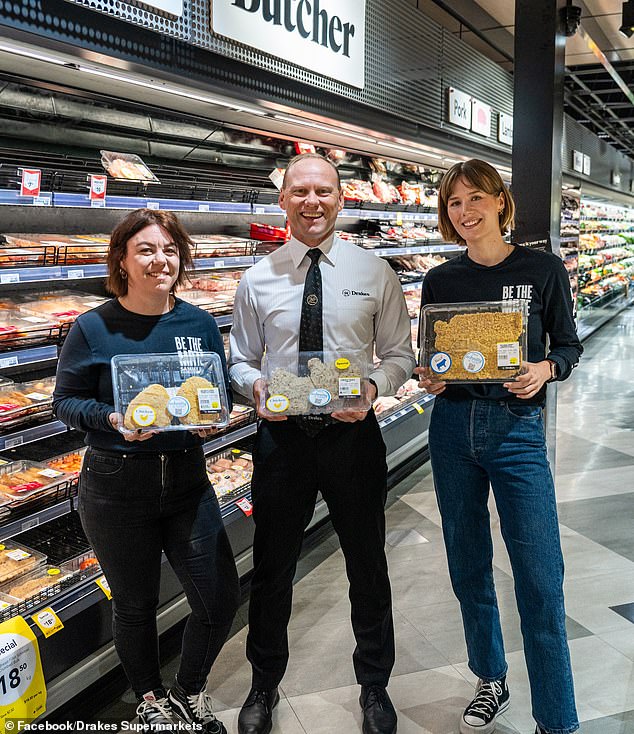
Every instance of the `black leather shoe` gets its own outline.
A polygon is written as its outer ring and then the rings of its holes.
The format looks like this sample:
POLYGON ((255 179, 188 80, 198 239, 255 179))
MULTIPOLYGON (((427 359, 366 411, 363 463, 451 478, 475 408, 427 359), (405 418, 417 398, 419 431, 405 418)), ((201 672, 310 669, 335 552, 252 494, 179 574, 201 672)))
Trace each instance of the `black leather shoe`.
POLYGON ((238 719, 238 728, 239 734, 270 734, 272 727, 272 711, 279 701, 279 694, 277 688, 269 690, 259 690, 252 688, 240 711, 238 719))
POLYGON ((378 685, 362 686, 361 694, 359 702, 363 712, 363 734, 396 734, 397 726, 397 719, 396 712, 385 688, 378 685))

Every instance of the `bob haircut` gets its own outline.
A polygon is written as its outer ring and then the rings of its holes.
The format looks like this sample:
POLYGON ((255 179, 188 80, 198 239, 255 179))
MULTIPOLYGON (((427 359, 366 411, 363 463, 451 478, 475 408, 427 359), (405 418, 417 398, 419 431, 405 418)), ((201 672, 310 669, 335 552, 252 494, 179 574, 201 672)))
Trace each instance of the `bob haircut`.
POLYGON ((331 160, 320 154, 316 153, 303 153, 295 156, 288 162, 284 175, 282 185, 282 191, 286 188, 288 172, 296 164, 306 159, 315 159, 320 160, 328 164, 332 168, 336 175, 337 181, 337 187, 338 191, 341 191, 341 179, 339 171, 336 165, 331 160))
POLYGON ((127 215, 115 228, 112 233, 107 258, 108 275, 106 285, 107 290, 115 296, 120 297, 126 295, 128 291, 128 280, 121 276, 121 263, 127 253, 127 247, 128 241, 144 228, 156 224, 168 233, 178 249, 180 263, 178 276, 173 289, 183 285, 188 279, 188 274, 193 268, 193 264, 191 252, 192 240, 174 213, 167 211, 144 209, 138 209, 127 215))
POLYGON ((451 167, 444 175, 441 182, 439 193, 438 215, 440 232, 446 241, 465 245, 465 241, 458 233, 451 222, 448 213, 448 201, 458 180, 462 179, 473 188, 488 194, 496 196, 503 193, 504 207, 499 216, 500 233, 504 235, 515 226, 515 204, 512 196, 497 170, 487 162, 477 159, 472 159, 465 162, 458 163, 451 167))

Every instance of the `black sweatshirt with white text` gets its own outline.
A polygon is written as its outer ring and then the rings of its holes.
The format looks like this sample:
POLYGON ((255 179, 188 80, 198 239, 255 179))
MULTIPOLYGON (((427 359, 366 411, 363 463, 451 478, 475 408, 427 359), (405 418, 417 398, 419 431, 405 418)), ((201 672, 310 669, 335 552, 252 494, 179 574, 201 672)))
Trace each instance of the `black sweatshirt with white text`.
POLYGON ((64 343, 59 359, 53 402, 54 414, 67 425, 87 433, 86 442, 89 446, 128 453, 153 451, 162 452, 190 448, 202 444, 202 438, 186 430, 162 432, 145 441, 128 442, 111 425, 107 417, 114 411, 114 403, 111 370, 111 358, 116 355, 127 354, 216 352, 221 358, 225 380, 230 400, 229 384, 222 338, 213 316, 197 307, 176 298, 174 308, 167 313, 157 316, 142 315, 126 310, 115 298, 78 317, 64 343))

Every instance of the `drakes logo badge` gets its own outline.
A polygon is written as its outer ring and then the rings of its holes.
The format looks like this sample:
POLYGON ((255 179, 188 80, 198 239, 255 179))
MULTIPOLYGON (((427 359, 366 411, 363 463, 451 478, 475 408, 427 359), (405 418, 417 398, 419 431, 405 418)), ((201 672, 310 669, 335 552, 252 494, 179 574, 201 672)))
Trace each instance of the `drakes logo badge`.
POLYGON ((363 291, 358 291, 346 289, 342 290, 342 292, 343 297, 358 296, 367 296, 371 295, 367 292, 363 291))

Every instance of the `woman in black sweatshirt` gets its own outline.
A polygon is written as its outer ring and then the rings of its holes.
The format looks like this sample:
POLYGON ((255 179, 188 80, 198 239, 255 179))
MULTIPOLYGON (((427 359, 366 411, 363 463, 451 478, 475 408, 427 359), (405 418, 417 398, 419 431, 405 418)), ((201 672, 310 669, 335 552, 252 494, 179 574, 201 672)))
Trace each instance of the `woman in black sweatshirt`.
POLYGON ((54 398, 54 414, 68 425, 86 432, 87 451, 80 476, 79 511, 84 529, 104 572, 112 593, 114 644, 137 699, 139 720, 154 732, 174 725, 174 715, 206 734, 227 734, 223 725, 214 716, 205 686, 209 671, 229 633, 239 600, 238 576, 214 491, 207 476, 202 446, 206 430, 161 432, 119 431, 122 416, 114 411, 111 357, 122 354, 175 353, 191 360, 198 352, 217 352, 228 384, 222 339, 213 316, 175 297, 175 287, 184 283, 191 264, 190 239, 173 213, 143 209, 130 213, 113 231, 108 254, 108 289, 118 297, 77 318, 60 354, 54 398), (192 610, 184 630, 180 665, 175 684, 167 695, 160 676, 156 615, 158 606, 162 551, 180 580, 192 610))
POLYGON ((439 194, 439 228, 444 238, 467 246, 466 252, 431 270, 423 282, 422 304, 478 302, 524 299, 529 303, 527 352, 520 377, 502 384, 447 384, 426 365, 416 369, 421 376, 420 385, 436 395, 429 433, 430 453, 453 589, 460 603, 470 668, 479 679, 474 699, 461 716, 461 734, 487 734, 494 731, 497 717, 509 706, 505 656, 493 575, 493 549, 488 508, 489 485, 493 490, 503 536, 512 566, 537 734, 567 734, 578 729, 569 652, 566 637, 563 592, 563 570, 554 485, 546 453, 543 417, 547 382, 567 379, 583 351, 575 327, 569 279, 558 256, 507 243, 502 236, 513 225, 515 205, 497 170, 484 161, 472 160, 454 165, 443 177, 439 194))

